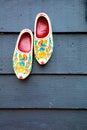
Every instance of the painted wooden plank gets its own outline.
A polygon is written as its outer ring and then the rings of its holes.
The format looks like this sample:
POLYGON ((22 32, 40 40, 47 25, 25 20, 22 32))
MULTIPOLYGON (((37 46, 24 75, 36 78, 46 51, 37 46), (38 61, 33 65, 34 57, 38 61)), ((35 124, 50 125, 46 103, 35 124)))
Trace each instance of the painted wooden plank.
POLYGON ((66 111, 62 110, 53 110, 55 111, 47 110, 19 110, 21 111, 13 110, 7 110, 5 111, 1 110, 0 113, 0 129, 3 130, 30 130, 28 129, 33 130, 87 130, 87 111, 83 111, 82 109, 82 111, 70 110, 66 111))
POLYGON ((51 20, 53 27, 53 31, 56 32, 87 32, 87 5, 86 0, 62 0, 51 0, 49 1, 45 0, 41 0, 36 2, 35 0, 26 0, 26 3, 25 0, 17 0, 13 1, 5 0, 0 0, 0 17, 1 15, 0 22, 0 32, 19 32, 21 29, 26 28, 30 28, 33 32, 34 25, 34 21, 37 13, 42 12, 46 12, 49 16, 51 20))
POLYGON ((13 75, 0 75, 0 108, 83 108, 87 109, 87 76, 71 76, 59 75, 61 76, 55 75, 32 75, 25 80, 23 81, 19 80, 13 75))
MULTIPOLYGON (((54 50, 53 55, 49 62, 44 66, 40 66, 36 61, 34 57, 33 60, 33 68, 32 73, 35 74, 87 74, 87 34, 55 34, 54 37, 54 50)), ((13 74, 12 61, 12 57, 14 50, 16 41, 18 34, 3 34, 1 35, 0 36, 0 43, 1 41, 0 48, 0 73, 5 74, 13 74)))

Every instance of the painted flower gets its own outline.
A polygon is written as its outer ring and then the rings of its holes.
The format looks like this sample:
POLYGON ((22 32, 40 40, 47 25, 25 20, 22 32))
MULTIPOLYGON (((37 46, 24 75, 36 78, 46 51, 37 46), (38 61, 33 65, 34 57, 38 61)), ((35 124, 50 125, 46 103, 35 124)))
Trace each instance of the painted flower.
POLYGON ((49 52, 49 50, 50 49, 46 48, 46 52, 49 52))
POLYGON ((23 58, 22 57, 22 54, 19 54, 19 59, 23 58))
POLYGON ((25 69, 24 66, 18 66, 17 68, 17 72, 20 73, 24 73, 25 69))
POLYGON ((27 60, 27 56, 28 55, 24 54, 23 55, 24 60, 27 60))
POLYGON ((50 57, 50 53, 48 51, 47 56, 48 57, 50 57))
POLYGON ((43 43, 47 44, 47 39, 45 39, 44 41, 43 39, 43 43))
POLYGON ((47 45, 47 40, 46 39, 44 40, 40 40, 38 43, 38 45, 42 48, 46 47, 47 45))
POLYGON ((18 58, 16 57, 14 57, 14 62, 17 62, 18 58))
POLYGON ((14 65, 19 66, 20 64, 20 62, 16 62, 16 64, 14 65))
POLYGON ((37 44, 41 46, 43 42, 43 40, 41 40, 38 42, 39 43, 37 44))
POLYGON ((44 51, 46 49, 44 48, 40 48, 39 51, 44 51))
POLYGON ((30 66, 30 62, 28 62, 30 61, 26 62, 26 66, 30 66))
POLYGON ((29 71, 27 67, 25 70, 25 73, 26 75, 29 71))
POLYGON ((44 61, 43 61, 39 64, 44 65, 44 61))
POLYGON ((25 66, 25 63, 24 62, 20 62, 20 66, 25 66))
POLYGON ((51 45, 49 45, 48 48, 50 51, 52 49, 51 45))
POLYGON ((14 70, 17 71, 17 66, 16 67, 15 65, 14 70))
POLYGON ((44 42, 43 44, 42 42, 41 47, 46 47, 47 46, 44 42))
POLYGON ((46 58, 46 52, 43 51, 39 53, 39 58, 46 58))
POLYGON ((15 52, 14 56, 17 57, 18 53, 19 52, 15 52))
POLYGON ((35 45, 35 50, 38 50, 39 46, 38 48, 38 45, 35 45))

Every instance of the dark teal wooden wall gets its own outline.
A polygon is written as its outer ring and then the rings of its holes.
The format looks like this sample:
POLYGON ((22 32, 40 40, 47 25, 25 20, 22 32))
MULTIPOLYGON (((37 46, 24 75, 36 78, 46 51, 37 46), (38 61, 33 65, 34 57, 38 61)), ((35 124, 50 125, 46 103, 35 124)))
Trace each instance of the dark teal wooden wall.
POLYGON ((15 1, 9 0, 0 0, 0 130, 87 130, 87 0, 36 0, 13 0, 15 1), (52 57, 46 66, 41 66, 38 65, 35 59, 33 61, 33 69, 31 74, 26 80, 22 81, 17 79, 13 71, 12 66, 12 57, 15 45, 18 35, 21 30, 25 28, 30 28, 33 32, 34 28, 34 24, 35 16, 40 12, 44 12, 48 14, 50 18, 53 27, 54 41, 54 52, 52 57))

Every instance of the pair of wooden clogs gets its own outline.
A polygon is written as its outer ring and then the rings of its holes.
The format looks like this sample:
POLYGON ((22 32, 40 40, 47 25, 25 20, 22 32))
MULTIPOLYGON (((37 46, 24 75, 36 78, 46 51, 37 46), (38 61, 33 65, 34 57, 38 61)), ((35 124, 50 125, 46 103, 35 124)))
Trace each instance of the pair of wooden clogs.
POLYGON ((15 73, 19 80, 20 79, 25 79, 30 73, 32 68, 33 48, 33 42, 34 44, 34 51, 35 57, 37 61, 40 65, 43 65, 47 63, 51 56, 53 51, 53 39, 51 23, 49 18, 47 14, 43 13, 39 13, 36 17, 34 29, 34 39, 33 36, 32 31, 28 29, 26 29, 22 30, 18 37, 16 45, 13 56, 13 68, 15 73))

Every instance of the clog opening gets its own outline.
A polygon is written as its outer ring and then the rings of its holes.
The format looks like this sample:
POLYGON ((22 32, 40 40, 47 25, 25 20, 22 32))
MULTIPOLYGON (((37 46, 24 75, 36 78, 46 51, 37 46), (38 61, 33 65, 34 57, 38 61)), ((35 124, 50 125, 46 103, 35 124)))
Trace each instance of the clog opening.
POLYGON ((19 50, 26 53, 30 51, 31 49, 31 35, 30 34, 26 32, 27 33, 23 33, 19 41, 18 48, 19 50))
POLYGON ((37 19, 36 28, 36 37, 41 38, 42 38, 47 36, 49 32, 49 26, 48 21, 45 17, 41 16, 37 19))

